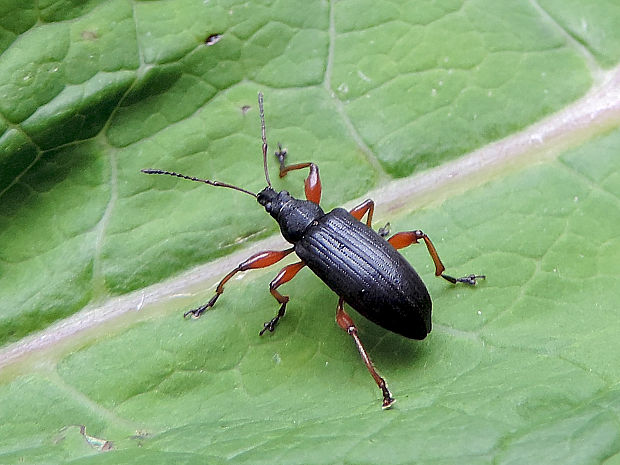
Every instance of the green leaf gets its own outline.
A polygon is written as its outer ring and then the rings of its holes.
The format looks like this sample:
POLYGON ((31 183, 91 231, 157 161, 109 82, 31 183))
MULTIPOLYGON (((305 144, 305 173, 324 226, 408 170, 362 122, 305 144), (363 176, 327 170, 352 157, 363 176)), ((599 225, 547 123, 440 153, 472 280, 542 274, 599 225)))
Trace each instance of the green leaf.
MULTIPOLYGON (((353 463, 357 464, 620 463, 620 386, 617 291, 620 281, 620 188, 618 72, 620 16, 615 2, 491 2, 282 2, 93 0, 88 2, 5 2, 0 9, 0 298, 0 463, 353 463), (230 281, 217 305, 198 320, 183 320, 182 313, 209 300, 220 277, 256 250, 285 248, 273 221, 249 196, 168 177, 145 176, 139 169, 158 168, 229 182, 255 192, 264 187, 257 92, 264 92, 269 153, 282 141, 291 162, 315 161, 321 169, 324 209, 373 197, 376 202, 374 228, 390 220, 392 232, 422 228, 432 239, 450 275, 481 273, 488 277, 476 287, 454 286, 434 277, 434 266, 423 245, 401 250, 425 280, 433 299, 433 332, 423 341, 413 341, 385 331, 351 312, 370 355, 398 401, 391 410, 381 411, 381 396, 348 335, 333 322, 337 297, 307 269, 280 289, 292 299, 275 333, 258 337, 258 332, 278 309, 267 285, 281 267, 248 273, 230 281)), ((275 159, 269 159, 273 186, 303 197, 301 172, 278 179, 275 159)))

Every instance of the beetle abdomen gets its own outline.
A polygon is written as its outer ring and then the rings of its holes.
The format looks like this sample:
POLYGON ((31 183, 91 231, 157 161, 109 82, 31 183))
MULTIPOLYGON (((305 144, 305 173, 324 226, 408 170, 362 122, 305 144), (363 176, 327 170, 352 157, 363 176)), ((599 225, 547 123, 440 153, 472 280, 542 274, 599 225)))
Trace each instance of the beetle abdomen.
POLYGON ((373 230, 354 218, 350 213, 343 209, 337 208, 320 218, 307 229, 304 235, 295 245, 295 252, 306 263, 309 268, 349 305, 368 319, 389 330, 413 339, 423 339, 431 331, 431 313, 432 303, 426 287, 412 266, 397 252, 395 248, 373 230))

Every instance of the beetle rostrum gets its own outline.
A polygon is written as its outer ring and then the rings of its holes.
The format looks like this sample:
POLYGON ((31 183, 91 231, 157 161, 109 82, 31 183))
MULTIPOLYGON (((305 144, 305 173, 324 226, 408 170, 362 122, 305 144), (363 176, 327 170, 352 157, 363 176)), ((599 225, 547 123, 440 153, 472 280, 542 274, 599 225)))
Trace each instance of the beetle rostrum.
POLYGON ((261 125, 263 164, 267 186, 257 194, 231 184, 188 176, 175 172, 156 169, 141 170, 147 174, 164 174, 214 186, 233 189, 255 197, 258 202, 278 223, 283 237, 293 246, 284 250, 265 251, 254 254, 231 271, 219 282, 214 295, 206 304, 184 313, 184 317, 190 316, 198 318, 215 303, 224 290, 224 286, 237 272, 268 267, 294 252, 300 260, 284 267, 270 283, 269 290, 280 306, 276 315, 264 324, 259 334, 274 331, 280 319, 284 316, 289 297, 280 293, 277 288, 290 281, 306 265, 339 297, 336 313, 336 323, 351 336, 366 366, 382 393, 382 408, 389 408, 395 401, 385 381, 377 372, 359 337, 357 327, 344 308, 345 303, 379 326, 408 338, 422 340, 432 329, 431 318, 432 301, 425 285, 415 270, 397 250, 424 241, 435 266, 435 274, 454 284, 461 283, 475 286, 477 279, 485 279, 484 275, 471 274, 461 278, 455 278, 444 273, 445 268, 430 238, 420 230, 400 232, 388 237, 389 224, 375 232, 371 227, 375 203, 369 199, 349 211, 339 207, 327 213, 319 206, 322 190, 318 166, 311 162, 286 165, 286 153, 279 144, 275 155, 279 161, 281 179, 289 172, 309 168, 309 174, 305 181, 305 200, 297 199, 284 190, 279 192, 273 189, 268 172, 266 134, 262 93, 258 93, 258 100, 261 125), (366 214, 366 222, 361 221, 366 214))

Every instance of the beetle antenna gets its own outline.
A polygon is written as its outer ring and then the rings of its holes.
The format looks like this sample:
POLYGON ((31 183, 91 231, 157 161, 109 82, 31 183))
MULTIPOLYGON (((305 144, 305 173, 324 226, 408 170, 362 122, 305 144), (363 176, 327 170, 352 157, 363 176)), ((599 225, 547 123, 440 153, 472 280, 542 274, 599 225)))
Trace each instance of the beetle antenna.
POLYGON ((210 180, 197 178, 196 177, 188 176, 178 173, 169 171, 154 169, 142 169, 141 172, 148 174, 157 174, 174 176, 180 178, 193 181, 198 182, 204 183, 212 186, 230 188, 250 195, 256 198, 258 195, 242 188, 229 184, 217 181, 210 180))
POLYGON ((267 156, 267 150, 268 146, 266 138, 265 122, 264 113, 263 100, 263 96, 262 92, 258 92, 258 101, 260 118, 261 122, 262 142, 262 148, 264 167, 265 176, 268 186, 268 187, 272 187, 270 180, 268 171, 267 156))

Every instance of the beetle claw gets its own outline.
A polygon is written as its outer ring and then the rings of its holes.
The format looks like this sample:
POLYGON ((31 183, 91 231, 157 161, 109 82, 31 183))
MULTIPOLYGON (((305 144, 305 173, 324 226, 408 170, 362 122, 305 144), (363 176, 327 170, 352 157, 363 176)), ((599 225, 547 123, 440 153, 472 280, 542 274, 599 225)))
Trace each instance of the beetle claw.
POLYGON ((276 158, 279 160, 280 164, 284 164, 285 159, 287 155, 287 150, 282 148, 282 144, 278 142, 278 149, 275 153, 276 158))
POLYGON ((208 307, 208 306, 205 305, 195 309, 190 310, 184 313, 183 316, 185 319, 188 315, 195 319, 201 318, 200 317, 208 307))
POLYGON ((385 410, 390 409, 392 406, 396 401, 396 399, 389 397, 388 399, 384 398, 382 406, 382 409, 385 410))
POLYGON ((209 308, 213 306, 215 303, 220 294, 216 293, 209 301, 208 303, 204 305, 194 309, 188 311, 183 314, 184 319, 185 318, 190 314, 192 318, 197 319, 209 308))
POLYGON ((188 311, 183 314, 184 319, 185 318, 190 315, 191 315, 191 317, 196 319, 200 317, 203 312, 204 312, 205 308, 201 307, 199 308, 193 309, 188 311))
POLYGON ((486 275, 478 275, 470 274, 470 275, 460 278, 459 278, 455 281, 465 283, 473 286, 474 285, 476 284, 476 280, 479 279, 486 279, 486 275))
POLYGON ((486 279, 486 275, 477 275, 471 274, 464 277, 459 278, 455 278, 451 276, 442 273, 440 276, 448 281, 453 284, 462 283, 474 286, 477 282, 476 279, 486 279))
POLYGON ((385 224, 386 225, 378 229, 378 231, 377 231, 380 236, 385 238, 387 236, 390 234, 391 226, 389 222, 385 224))
POLYGON ((259 335, 262 336, 266 331, 273 332, 274 332, 277 323, 279 319, 278 315, 271 320, 267 322, 264 323, 264 328, 260 331, 259 335))
POLYGON ((260 331, 259 335, 262 336, 267 330, 270 332, 274 332, 276 326, 279 320, 284 316, 287 303, 288 303, 288 297, 287 295, 284 301, 283 301, 281 306, 276 316, 269 321, 264 323, 264 328, 260 331))
POLYGON ((391 408, 392 406, 396 401, 392 396, 388 388, 387 389, 387 384, 384 383, 383 388, 382 386, 383 398, 382 409, 386 410, 387 409, 391 408))

